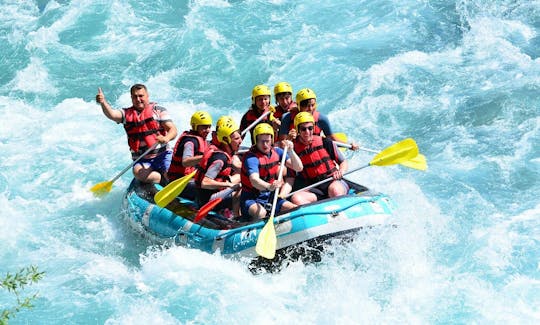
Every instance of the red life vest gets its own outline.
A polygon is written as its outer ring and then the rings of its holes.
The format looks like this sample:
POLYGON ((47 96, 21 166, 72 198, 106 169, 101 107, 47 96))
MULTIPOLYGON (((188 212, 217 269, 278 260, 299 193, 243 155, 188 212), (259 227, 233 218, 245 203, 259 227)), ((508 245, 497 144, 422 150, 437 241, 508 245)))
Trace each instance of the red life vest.
POLYGON ((194 131, 184 131, 180 137, 177 141, 174 149, 172 159, 167 175, 170 181, 174 180, 189 174, 195 170, 195 166, 191 166, 185 167, 182 163, 182 159, 185 142, 190 138, 196 140, 194 148, 194 156, 202 155, 207 151, 208 145, 206 141, 194 131))
POLYGON ((273 114, 275 118, 280 119, 281 119, 284 114, 293 110, 297 110, 297 108, 296 101, 295 103, 294 101, 290 103, 287 108, 282 107, 281 105, 277 105, 275 108, 275 112, 273 114))
MULTIPOLYGON (((150 103, 140 113, 135 108, 131 107, 124 110, 125 123, 123 125, 128 137, 128 144, 131 150, 133 159, 136 159, 157 141, 156 137, 158 134, 165 135, 166 133, 164 129, 156 118, 154 113, 155 103, 150 103)), ((165 146, 151 152, 150 154, 156 154, 165 150, 165 146)))
POLYGON ((249 179, 247 165, 246 160, 250 157, 254 156, 258 158, 259 162, 259 177, 263 180, 269 183, 273 183, 278 177, 280 161, 279 155, 274 148, 271 149, 271 153, 270 157, 267 155, 260 152, 256 147, 257 146, 252 146, 248 152, 245 155, 242 165, 241 174, 242 191, 245 191, 257 194, 260 192, 251 184, 251 180, 249 179))
POLYGON ((313 183, 329 177, 337 169, 335 161, 330 156, 330 155, 324 147, 323 138, 319 136, 314 136, 311 144, 307 145, 300 142, 299 137, 294 141, 294 149, 303 163, 302 175, 307 181, 313 183))
POLYGON ((211 144, 208 149, 203 155, 202 159, 197 167, 197 172, 194 177, 196 185, 200 188, 206 172, 209 166, 208 164, 210 160, 215 153, 223 153, 228 158, 225 164, 214 180, 224 182, 228 181, 230 176, 232 172, 232 157, 227 153, 215 145, 211 144))
MULTIPOLYGON (((316 109, 312 114, 314 119, 314 126, 313 135, 320 136, 322 131, 318 124, 319 117, 319 113, 316 109)), ((294 119, 299 112, 298 110, 291 110, 290 113, 290 118, 289 131, 293 129, 295 129, 294 120, 294 119)))

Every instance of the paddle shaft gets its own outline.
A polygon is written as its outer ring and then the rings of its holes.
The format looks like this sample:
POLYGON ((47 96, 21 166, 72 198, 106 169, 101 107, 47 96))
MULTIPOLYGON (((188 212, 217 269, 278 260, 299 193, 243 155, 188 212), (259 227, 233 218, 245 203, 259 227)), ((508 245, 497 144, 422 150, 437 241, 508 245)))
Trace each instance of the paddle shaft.
MULTIPOLYGON (((281 188, 277 188, 273 191, 275 191, 273 199, 269 221, 272 221, 273 224, 273 216, 274 218, 277 203, 278 195, 279 197, 278 192, 281 188)), ((283 155, 280 164, 279 172, 278 177, 278 182, 282 180, 283 176, 283 171, 287 154, 287 149, 283 149, 283 155)))
MULTIPOLYGON (((302 188, 296 191, 292 192, 285 196, 285 198, 291 197, 293 195, 302 191, 315 187, 330 181, 333 180, 333 177, 330 177, 315 183, 302 188)), ((372 165, 370 164, 366 164, 368 165, 361 166, 353 169, 349 171, 342 175, 344 176, 362 169, 368 167, 372 165)))
POLYGON ((231 193, 236 190, 240 187, 240 183, 234 185, 233 186, 222 190, 212 194, 209 201, 211 201, 218 198, 224 198, 228 196, 231 193))
POLYGON ((157 147, 158 143, 159 142, 156 142, 141 155, 129 165, 123 169, 120 173, 113 178, 110 182, 114 182, 115 181, 121 176, 129 169, 131 168, 138 162, 142 159, 149 153, 157 147))

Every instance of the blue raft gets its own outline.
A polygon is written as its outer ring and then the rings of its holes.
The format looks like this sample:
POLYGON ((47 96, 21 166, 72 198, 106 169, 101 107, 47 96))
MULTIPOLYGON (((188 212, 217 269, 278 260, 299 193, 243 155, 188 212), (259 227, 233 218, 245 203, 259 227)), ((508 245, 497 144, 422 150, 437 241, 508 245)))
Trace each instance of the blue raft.
MULTIPOLYGON (((123 201, 126 217, 131 226, 153 240, 165 244, 169 243, 197 249, 210 253, 218 251, 226 256, 257 258, 255 250, 257 239, 265 223, 261 221, 250 223, 243 223, 232 221, 213 211, 197 224, 192 222, 198 210, 193 202, 179 197, 165 208, 161 208, 154 203, 153 196, 159 190, 159 186, 141 183, 133 179, 125 195, 123 201)), ((321 243, 333 238, 347 236, 362 229, 387 224, 394 207, 393 202, 384 194, 376 193, 358 184, 348 181, 351 189, 347 195, 323 200, 287 211, 275 217, 275 226, 277 238, 277 258, 288 256, 298 248, 305 253, 306 247, 321 247, 321 243)))

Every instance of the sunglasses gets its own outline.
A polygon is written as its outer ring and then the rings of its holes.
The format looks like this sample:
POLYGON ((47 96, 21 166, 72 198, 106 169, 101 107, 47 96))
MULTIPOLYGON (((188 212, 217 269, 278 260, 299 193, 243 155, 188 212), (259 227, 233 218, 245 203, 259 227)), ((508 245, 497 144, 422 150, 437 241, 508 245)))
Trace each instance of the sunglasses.
POLYGON ((305 130, 313 131, 314 127, 313 126, 309 126, 307 127, 299 127, 299 130, 302 131, 307 131, 305 130))

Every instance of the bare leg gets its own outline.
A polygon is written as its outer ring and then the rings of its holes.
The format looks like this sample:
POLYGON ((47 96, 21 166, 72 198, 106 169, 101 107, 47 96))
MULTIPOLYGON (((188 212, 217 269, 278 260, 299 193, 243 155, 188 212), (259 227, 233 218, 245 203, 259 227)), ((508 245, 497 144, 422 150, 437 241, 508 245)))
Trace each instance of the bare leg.
POLYGON ((341 181, 333 181, 328 188, 328 197, 332 197, 339 196, 347 194, 347 189, 343 184, 341 181))
POLYGON ((133 173, 136 179, 140 180, 141 182, 150 183, 160 183, 161 179, 161 175, 159 172, 155 171, 150 168, 146 168, 139 164, 136 164, 133 168, 133 173))
POLYGON ((307 191, 302 191, 296 194, 294 194, 291 200, 294 204, 298 205, 302 205, 311 203, 317 201, 317 196, 313 193, 310 192, 306 190, 307 191))
POLYGON ((297 205, 289 201, 285 201, 282 206, 280 212, 283 212, 294 208, 298 206, 297 205))
POLYGON ((250 206, 248 210, 249 213, 252 218, 252 220, 256 220, 265 218, 267 213, 265 208, 261 205, 256 203, 250 206))

